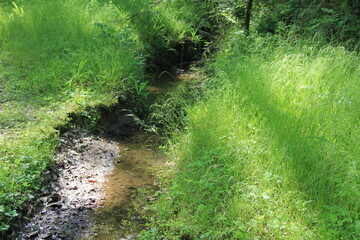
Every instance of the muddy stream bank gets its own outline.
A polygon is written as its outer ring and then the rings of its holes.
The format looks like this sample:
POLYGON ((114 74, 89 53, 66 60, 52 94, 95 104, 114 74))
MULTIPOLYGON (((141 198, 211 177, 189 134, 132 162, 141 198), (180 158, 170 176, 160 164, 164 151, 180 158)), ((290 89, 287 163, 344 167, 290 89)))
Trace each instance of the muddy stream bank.
POLYGON ((155 176, 165 164, 166 160, 165 155, 157 150, 150 136, 144 133, 136 131, 126 139, 114 141, 104 137, 94 135, 82 129, 75 129, 64 134, 60 141, 63 143, 55 157, 58 172, 52 174, 53 181, 50 188, 50 192, 42 197, 39 209, 30 217, 21 232, 13 239, 122 239, 134 239, 144 227, 145 221, 144 216, 146 204, 151 200, 151 195, 158 187, 155 176))
MULTIPOLYGON (((166 168, 167 160, 165 154, 158 150, 156 137, 137 130, 133 122, 125 112, 119 116, 115 115, 109 116, 107 129, 126 132, 121 138, 114 139, 105 134, 97 135, 80 128, 73 129, 64 133, 59 140, 60 145, 55 156, 55 168, 48 175, 50 186, 39 199, 38 207, 29 206, 29 212, 21 229, 12 235, 11 239, 21 240, 30 239, 38 240, 49 239, 81 240, 90 239, 108 240, 115 239, 136 239, 144 228, 146 221, 145 217, 146 207, 154 200, 152 195, 160 187, 156 177, 166 168)), ((197 73, 179 72, 175 75, 166 74, 148 88, 156 96, 163 96, 175 86, 189 83, 194 79, 198 78, 197 73)))

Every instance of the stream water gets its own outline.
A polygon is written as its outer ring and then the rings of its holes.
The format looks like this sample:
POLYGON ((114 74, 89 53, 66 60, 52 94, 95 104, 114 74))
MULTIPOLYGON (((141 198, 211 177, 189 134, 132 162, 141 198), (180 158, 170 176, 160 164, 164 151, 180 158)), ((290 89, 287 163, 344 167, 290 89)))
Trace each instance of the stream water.
POLYGON ((125 140, 117 142, 120 151, 120 155, 116 162, 115 168, 108 176, 105 185, 105 198, 103 204, 90 216, 92 220, 93 225, 84 230, 84 233, 81 239, 97 239, 101 240, 120 239, 129 239, 136 238, 140 231, 144 229, 146 220, 144 218, 145 210, 145 204, 151 200, 151 194, 158 188, 155 176, 162 168, 166 161, 165 155, 156 149, 155 143, 149 140, 149 136, 139 132, 125 140))
MULTIPOLYGON (((58 239, 77 240, 94 239, 105 240, 136 239, 145 227, 146 219, 146 208, 153 200, 153 194, 159 187, 157 180, 160 173, 164 170, 167 160, 166 156, 158 150, 156 137, 136 130, 128 131, 127 136, 121 140, 111 140, 104 136, 98 136, 82 129, 72 129, 61 136, 59 149, 55 157, 56 171, 48 173, 50 185, 48 189, 39 200, 38 209, 29 211, 25 222, 18 232, 13 234, 12 238, 17 240, 30 239, 40 240, 45 239, 58 239)), ((165 72, 156 82, 148 88, 157 100, 180 85, 189 84, 192 80, 197 78, 197 74, 181 73, 174 76, 165 72)), ((131 124, 127 127, 132 128, 131 124)))

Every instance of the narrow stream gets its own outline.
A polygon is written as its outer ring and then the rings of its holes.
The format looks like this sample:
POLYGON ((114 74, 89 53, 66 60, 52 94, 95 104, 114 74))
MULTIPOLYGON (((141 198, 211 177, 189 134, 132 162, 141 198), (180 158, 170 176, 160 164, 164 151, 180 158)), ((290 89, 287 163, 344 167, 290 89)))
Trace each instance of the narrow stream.
MULTIPOLYGON (((97 209, 91 218, 94 225, 90 226, 84 231, 86 233, 80 240, 91 239, 107 240, 116 239, 136 239, 139 233, 144 230, 146 221, 144 218, 146 209, 145 208, 146 204, 150 202, 152 193, 158 189, 156 178, 163 169, 167 159, 165 155, 158 150, 156 142, 146 134, 138 131, 136 134, 125 140, 117 142, 120 152, 120 156, 116 162, 115 168, 112 173, 108 175, 105 190, 105 197, 104 202, 101 207, 97 209)), ((164 72, 159 76, 155 82, 151 83, 149 90, 158 100, 170 92, 176 91, 176 88, 186 87, 199 77, 198 72, 179 72, 175 74, 164 72)))
MULTIPOLYGON (((146 134, 139 132, 129 138, 118 142, 118 146, 120 151, 120 156, 117 160, 115 167, 112 173, 108 175, 105 190, 105 197, 104 202, 101 207, 96 210, 92 217, 94 225, 89 227, 85 230, 85 234, 81 240, 90 239, 108 240, 115 239, 136 239, 138 235, 145 227, 146 220, 144 218, 146 204, 150 202, 152 193, 158 189, 156 181, 156 177, 163 168, 166 162, 166 156, 157 149, 157 144, 146 134)), ((164 72, 159 76, 155 82, 151 83, 149 90, 157 99, 157 101, 170 92, 176 91, 176 88, 180 88, 185 87, 190 84, 195 80, 199 78, 198 72, 179 72, 175 74, 164 72)))
MULTIPOLYGON (((48 172, 49 184, 48 188, 39 199, 39 203, 35 210, 29 212, 18 232, 14 233, 10 239, 19 240, 40 240, 44 239, 69 240, 82 240, 93 239, 106 240, 137 239, 140 233, 146 226, 146 207, 154 200, 152 197, 155 191, 159 189, 157 181, 160 173, 165 169, 167 158, 158 148, 157 138, 146 133, 134 130, 129 126, 127 136, 121 140, 111 140, 105 136, 99 136, 80 128, 71 129, 61 136, 59 148, 55 157, 56 168, 48 172)), ((149 88, 155 103, 160 104, 166 100, 167 93, 176 91, 176 88, 187 88, 194 80, 198 79, 197 73, 182 73, 174 75, 164 72, 149 88)), ((119 121, 127 124, 126 115, 115 115, 105 116, 110 119, 111 127, 119 129, 117 125, 119 121)))
POLYGON ((91 218, 94 225, 87 228, 84 232, 82 239, 97 239, 101 240, 122 239, 134 239, 144 229, 146 220, 144 219, 145 205, 151 198, 151 194, 157 189, 157 185, 155 176, 162 168, 166 160, 166 156, 157 149, 154 142, 152 142, 148 135, 139 132, 128 139, 118 142, 118 146, 120 151, 120 156, 116 162, 115 168, 112 173, 108 176, 105 185, 105 196, 104 203, 94 213, 91 218))

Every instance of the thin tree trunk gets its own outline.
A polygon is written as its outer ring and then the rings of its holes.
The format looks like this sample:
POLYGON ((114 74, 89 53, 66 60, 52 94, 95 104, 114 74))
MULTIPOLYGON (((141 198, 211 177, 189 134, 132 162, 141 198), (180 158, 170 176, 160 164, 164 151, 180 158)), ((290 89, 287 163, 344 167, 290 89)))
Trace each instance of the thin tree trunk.
POLYGON ((248 0, 246 8, 245 17, 245 31, 246 35, 249 35, 250 20, 252 7, 253 0, 248 0))

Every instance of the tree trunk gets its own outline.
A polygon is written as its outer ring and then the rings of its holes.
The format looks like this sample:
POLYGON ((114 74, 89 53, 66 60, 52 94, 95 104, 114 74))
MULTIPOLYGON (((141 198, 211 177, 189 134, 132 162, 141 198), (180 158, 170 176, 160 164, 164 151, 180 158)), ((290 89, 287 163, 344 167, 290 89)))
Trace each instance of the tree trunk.
POLYGON ((250 19, 252 6, 253 0, 248 0, 246 8, 245 17, 245 31, 246 35, 249 35, 250 19))

